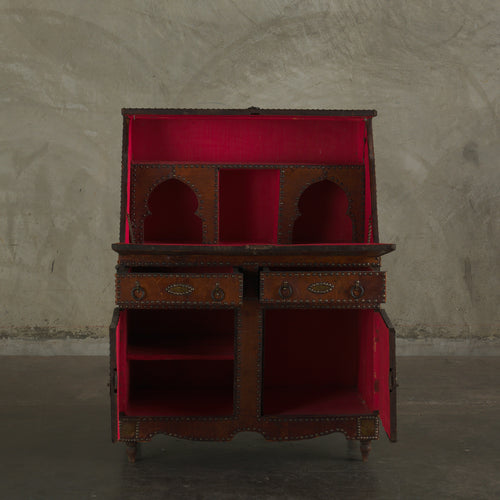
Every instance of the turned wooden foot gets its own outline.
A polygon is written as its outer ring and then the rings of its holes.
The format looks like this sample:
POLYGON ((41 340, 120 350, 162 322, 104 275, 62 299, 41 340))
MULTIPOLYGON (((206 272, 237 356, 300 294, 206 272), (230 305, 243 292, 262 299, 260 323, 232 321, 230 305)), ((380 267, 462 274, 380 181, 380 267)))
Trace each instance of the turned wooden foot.
POLYGON ((136 459, 137 449, 137 442, 128 442, 126 451, 128 458, 129 463, 135 463, 136 459))
POLYGON ((361 440, 360 443, 360 448, 362 457, 362 461, 365 462, 368 460, 368 456, 371 450, 371 441, 369 440, 361 440))

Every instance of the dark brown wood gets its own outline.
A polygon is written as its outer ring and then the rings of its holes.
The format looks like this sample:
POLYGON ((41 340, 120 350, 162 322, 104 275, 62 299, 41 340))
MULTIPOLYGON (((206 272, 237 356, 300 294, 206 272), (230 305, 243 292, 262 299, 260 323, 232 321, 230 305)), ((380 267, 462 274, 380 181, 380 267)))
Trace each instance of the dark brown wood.
POLYGON ((120 222, 120 241, 125 242, 126 221, 127 217, 127 200, 128 178, 128 156, 129 136, 128 132, 129 126, 129 118, 124 115, 122 137, 122 147, 121 170, 121 191, 120 222))
POLYGON ((257 420, 261 412, 261 395, 259 377, 261 370, 261 363, 259 345, 261 340, 262 328, 262 311, 255 296, 247 299, 239 312, 240 322, 238 329, 238 350, 237 354, 239 358, 239 379, 237 382, 237 388, 239 395, 239 406, 235 409, 240 416, 241 426, 257 428, 257 420))
POLYGON ((118 435, 117 428, 118 430, 117 411, 117 388, 116 384, 117 378, 116 349, 116 332, 118 324, 120 312, 119 308, 115 308, 109 329, 110 351, 109 384, 110 394, 111 428, 112 442, 116 442, 118 439, 118 435))
MULTIPOLYGON (((137 433, 134 432, 134 438, 141 442, 150 441, 156 434, 165 434, 174 437, 200 441, 229 441, 240 432, 260 432, 268 441, 286 441, 308 439, 342 431, 348 440, 368 439, 360 434, 360 421, 369 421, 373 430, 373 434, 369 435, 369 439, 378 439, 379 427, 379 422, 376 415, 329 416, 263 417, 255 415, 249 405, 248 411, 236 416, 227 418, 207 417, 174 418, 162 417, 121 417, 121 421, 130 424, 132 428, 137 429, 137 433)), ((250 405, 255 408, 255 404, 250 405)))
POLYGON ((136 461, 137 454, 138 444, 137 442, 128 442, 126 443, 127 447, 126 451, 129 463, 135 463, 136 461))
POLYGON ((218 109, 194 108, 190 109, 182 108, 122 108, 122 115, 125 117, 136 115, 240 115, 244 116, 253 115, 302 116, 317 116, 372 117, 377 115, 377 110, 320 110, 314 109, 310 110, 300 109, 263 109, 255 107, 250 107, 245 109, 218 109))
POLYGON ((372 219, 371 221, 373 242, 378 244, 379 240, 378 221, 376 185, 375 166, 375 160, 373 139, 372 120, 370 118, 366 120, 367 133, 368 149, 369 158, 370 180, 371 204, 372 219))
POLYGON ((391 417, 390 440, 396 443, 397 439, 397 390, 398 384, 397 380, 396 357, 396 345, 395 330, 385 310, 381 310, 380 312, 385 323, 389 330, 389 352, 390 374, 389 373, 390 381, 390 411, 391 417))
POLYGON ((193 307, 220 307, 237 306, 241 304, 243 283, 242 275, 237 273, 232 274, 216 273, 212 274, 178 273, 125 273, 116 275, 116 304, 122 307, 135 309, 140 308, 193 307))
POLYGON ((326 180, 333 182, 343 189, 349 201, 349 207, 348 214, 351 218, 353 223, 353 242, 363 243, 364 239, 364 230, 363 226, 364 210, 364 169, 362 165, 350 165, 348 166, 326 166, 288 167, 283 171, 281 192, 282 204, 280 219, 279 243, 286 244, 293 244, 292 237, 295 223, 300 216, 299 205, 300 199, 305 190, 314 184, 326 180))
POLYGON ((144 164, 132 164, 131 183, 131 216, 134 226, 135 240, 141 244, 144 240, 144 219, 151 214, 148 205, 148 200, 153 190, 163 182, 170 179, 177 179, 190 187, 196 195, 198 200, 198 207, 195 214, 202 220, 203 228, 203 243, 217 243, 217 231, 216 222, 217 206, 215 185, 217 181, 217 169, 210 166, 200 165, 193 165, 187 166, 175 164, 144 164))
POLYGON ((214 255, 210 254, 200 255, 194 254, 184 255, 178 254, 172 255, 158 253, 160 254, 129 254, 119 255, 118 264, 121 267, 141 268, 154 267, 232 266, 240 266, 247 265, 262 266, 308 268, 328 267, 333 270, 347 268, 367 268, 375 270, 380 267, 380 257, 349 256, 323 255, 319 256, 309 255, 258 255, 254 256, 238 255, 214 255))
POLYGON ((371 440, 361 440, 360 443, 360 449, 362 457, 362 461, 365 462, 368 460, 368 457, 371 450, 371 440))
POLYGON ((139 245, 116 243, 111 248, 121 255, 134 255, 132 254, 169 256, 176 255, 196 255, 243 256, 253 257, 260 256, 293 256, 297 257, 304 256, 312 257, 331 256, 380 257, 396 249, 396 244, 385 244, 371 245, 363 244, 311 245, 235 245, 161 245, 139 245))
POLYGON ((368 272, 358 271, 336 272, 323 272, 306 271, 302 272, 260 272, 260 299, 262 303, 280 305, 292 307, 303 305, 308 306, 317 306, 321 305, 330 306, 336 304, 346 308, 375 308, 377 304, 385 302, 385 272, 368 272))

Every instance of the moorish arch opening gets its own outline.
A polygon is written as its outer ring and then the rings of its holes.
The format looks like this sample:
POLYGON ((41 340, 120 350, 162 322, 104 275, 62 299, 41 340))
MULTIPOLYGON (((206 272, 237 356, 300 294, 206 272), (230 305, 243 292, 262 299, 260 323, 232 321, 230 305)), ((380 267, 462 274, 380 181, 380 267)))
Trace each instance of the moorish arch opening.
POLYGON ((198 207, 198 199, 193 190, 186 184, 176 179, 168 179, 154 188, 148 199, 148 207, 151 214, 144 219, 144 243, 166 243, 195 244, 203 242, 203 232, 202 219, 195 214, 198 207))
POLYGON ((294 225, 292 240, 293 244, 324 243, 347 243, 353 241, 353 221, 348 214, 349 208, 349 200, 343 189, 331 180, 324 180, 314 183, 305 190, 298 201, 298 209, 301 215, 297 219, 294 225))

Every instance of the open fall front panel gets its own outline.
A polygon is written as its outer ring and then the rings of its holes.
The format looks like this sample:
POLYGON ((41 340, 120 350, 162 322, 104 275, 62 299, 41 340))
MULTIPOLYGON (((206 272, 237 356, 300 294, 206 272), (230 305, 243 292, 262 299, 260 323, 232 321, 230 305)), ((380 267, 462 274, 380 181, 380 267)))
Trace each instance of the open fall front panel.
POLYGON ((373 230, 373 211, 371 193, 373 184, 368 146, 368 127, 363 119, 347 117, 273 116, 135 116, 127 124, 128 151, 122 196, 126 199, 126 217, 122 217, 122 241, 141 243, 277 244, 371 242, 376 240, 373 230))

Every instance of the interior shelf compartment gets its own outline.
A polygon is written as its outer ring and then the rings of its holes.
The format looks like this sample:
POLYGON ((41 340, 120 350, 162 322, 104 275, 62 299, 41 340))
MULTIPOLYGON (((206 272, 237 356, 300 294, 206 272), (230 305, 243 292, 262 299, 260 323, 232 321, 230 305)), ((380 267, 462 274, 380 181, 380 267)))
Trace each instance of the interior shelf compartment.
POLYGON ((162 182, 154 188, 148 199, 149 216, 144 219, 144 243, 160 243, 199 244, 203 241, 202 219, 196 215, 199 203, 195 193, 188 185, 176 179, 169 179, 162 182))
POLYGON ((373 413, 375 380, 373 352, 374 339, 370 321, 372 311, 357 310, 267 309, 264 316, 263 369, 263 415, 352 415, 373 413))
POLYGON ((234 310, 128 310, 128 328, 127 359, 132 360, 234 360, 235 316, 234 310))
POLYGON ((134 360, 129 362, 129 395, 126 414, 130 416, 211 416, 231 415, 233 411, 233 384, 234 372, 232 360, 222 360, 216 361, 198 360, 140 361, 134 360))
POLYGON ((280 183, 280 168, 271 169, 243 168, 245 169, 219 169, 219 241, 224 244, 239 243, 251 244, 262 243, 277 243, 278 237, 278 226, 280 183))
POLYGON ((298 208, 300 215, 295 221, 292 238, 292 243, 299 244, 317 243, 324 244, 348 243, 353 241, 353 221, 349 215, 349 202, 347 194, 335 183, 328 180, 324 180, 310 185, 302 194, 298 203, 298 208))

